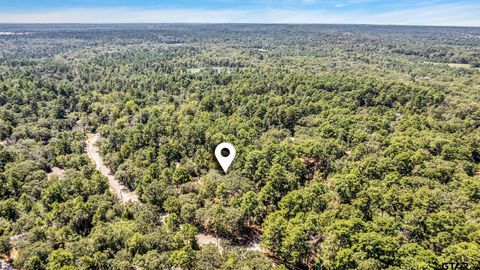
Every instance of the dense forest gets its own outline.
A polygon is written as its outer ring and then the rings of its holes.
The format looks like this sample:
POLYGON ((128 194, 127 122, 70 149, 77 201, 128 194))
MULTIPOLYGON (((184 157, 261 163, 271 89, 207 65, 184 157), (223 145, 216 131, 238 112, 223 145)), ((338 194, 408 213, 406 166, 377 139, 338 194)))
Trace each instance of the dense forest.
POLYGON ((0 259, 1 264, 24 270, 129 269, 363 269, 438 269, 452 263, 472 270, 480 266, 480 28, 329 25, 213 25, 138 24, 132 25, 0 25, 0 259), (99 152, 115 179, 137 195, 140 201, 122 201, 86 151, 86 140, 95 134, 99 137, 99 152), (228 173, 224 173, 214 156, 215 147, 222 142, 231 142, 238 153, 228 173), (199 241, 198 234, 213 237, 216 243, 206 244, 199 241))

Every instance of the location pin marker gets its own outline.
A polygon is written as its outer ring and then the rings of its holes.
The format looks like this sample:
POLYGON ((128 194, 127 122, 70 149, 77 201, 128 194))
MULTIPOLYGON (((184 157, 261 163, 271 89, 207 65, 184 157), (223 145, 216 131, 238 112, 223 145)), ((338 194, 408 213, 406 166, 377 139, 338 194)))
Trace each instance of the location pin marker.
POLYGON ((218 161, 225 173, 226 173, 228 169, 232 163, 235 157, 236 153, 236 151, 232 144, 228 143, 221 143, 216 147, 215 151, 215 155, 218 161), (228 156, 224 157, 222 154, 222 149, 227 149, 229 152, 228 156))

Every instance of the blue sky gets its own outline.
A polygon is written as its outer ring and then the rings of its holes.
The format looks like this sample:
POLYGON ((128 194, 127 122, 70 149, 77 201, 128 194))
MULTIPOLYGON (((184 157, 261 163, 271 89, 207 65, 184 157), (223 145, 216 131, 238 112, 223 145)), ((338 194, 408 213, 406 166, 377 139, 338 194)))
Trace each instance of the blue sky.
POLYGON ((408 0, 398 1, 376 0, 224 0, 188 0, 166 1, 140 0, 65 0, 61 1, 45 0, 0 0, 0 23, 148 23, 182 22, 191 23, 339 23, 372 24, 435 25, 480 26, 480 0, 466 0, 462 1, 446 0, 408 0))

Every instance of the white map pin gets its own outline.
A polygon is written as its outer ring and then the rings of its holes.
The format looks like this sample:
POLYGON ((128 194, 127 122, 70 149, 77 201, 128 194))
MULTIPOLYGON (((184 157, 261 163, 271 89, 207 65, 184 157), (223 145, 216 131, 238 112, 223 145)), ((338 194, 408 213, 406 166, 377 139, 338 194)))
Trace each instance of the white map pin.
POLYGON ((236 153, 236 151, 232 144, 224 142, 218 145, 215 150, 215 155, 218 161, 225 173, 226 173, 228 169, 232 163, 235 157, 236 153), (223 149, 227 149, 229 150, 229 154, 226 158, 221 153, 223 149))

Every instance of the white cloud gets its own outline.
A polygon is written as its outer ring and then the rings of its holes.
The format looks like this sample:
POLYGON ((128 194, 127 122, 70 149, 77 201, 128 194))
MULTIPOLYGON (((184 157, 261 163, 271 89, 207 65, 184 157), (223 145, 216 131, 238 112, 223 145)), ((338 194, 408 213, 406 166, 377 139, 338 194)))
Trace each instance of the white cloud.
POLYGON ((7 23, 341 23, 364 24, 390 24, 413 25, 441 25, 464 26, 480 26, 480 4, 464 4, 460 3, 417 7, 404 10, 384 12, 374 12, 366 10, 349 10, 337 9, 332 11, 317 9, 303 10, 281 9, 224 9, 220 10, 208 9, 181 9, 161 8, 147 9, 125 8, 81 8, 57 10, 22 12, 0 12, 0 23, 7 23))

